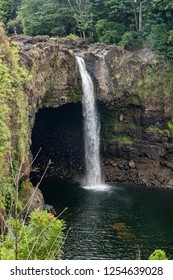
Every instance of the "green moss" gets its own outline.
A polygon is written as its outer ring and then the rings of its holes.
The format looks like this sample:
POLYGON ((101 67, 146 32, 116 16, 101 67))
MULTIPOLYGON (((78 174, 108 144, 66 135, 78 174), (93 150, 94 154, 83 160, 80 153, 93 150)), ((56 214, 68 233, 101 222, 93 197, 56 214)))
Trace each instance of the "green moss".
POLYGON ((168 97, 172 97, 173 79, 173 65, 166 61, 165 62, 161 57, 159 61, 154 63, 148 67, 146 72, 143 75, 143 80, 140 80, 138 86, 138 91, 139 97, 143 100, 146 98, 156 98, 162 100, 163 100, 168 97))
MULTIPOLYGON (((124 85, 120 85, 118 89, 120 93, 121 91, 123 94, 127 94, 129 92, 129 88, 128 87, 124 85)), ((119 78, 122 76, 117 77, 119 78)), ((118 73, 117 75, 119 75, 118 73)))
POLYGON ((57 85, 52 81, 50 81, 50 86, 49 84, 48 89, 45 93, 44 97, 42 101, 43 106, 44 105, 50 101, 54 94, 56 90, 57 91, 59 90, 57 85))
POLYGON ((133 139, 131 137, 123 135, 114 135, 111 140, 111 142, 116 142, 129 145, 133 144, 133 139))
POLYGON ((149 126, 146 130, 149 132, 154 133, 152 134, 159 133, 161 135, 166 136, 164 137, 169 137, 170 136, 170 132, 169 129, 162 128, 160 125, 153 125, 149 126))
POLYGON ((134 106, 138 106, 142 103, 141 102, 138 96, 136 95, 131 95, 128 99, 126 105, 126 107, 131 104, 136 105, 134 106))
POLYGON ((124 123, 117 120, 116 121, 116 122, 114 126, 114 131, 120 133, 120 132, 122 133, 127 131, 128 130, 134 130, 138 129, 138 128, 135 123, 131 122, 132 123, 126 122, 124 123))
POLYGON ((0 26, 0 209, 5 207, 8 209, 14 195, 13 182, 20 165, 27 162, 29 149, 28 142, 28 122, 27 101, 23 89, 23 85, 27 80, 27 74, 19 65, 19 56, 17 47, 9 42, 2 28, 0 26), (15 169, 13 163, 13 162, 15 162, 15 169))
POLYGON ((57 69, 58 70, 61 65, 62 61, 61 57, 59 56, 58 55, 55 61, 55 69, 57 69))
POLYGON ((68 96, 70 100, 70 102, 75 103, 81 101, 81 95, 82 97, 81 92, 81 83, 77 83, 79 84, 69 87, 68 96))
POLYGON ((129 60, 130 64, 137 65, 139 64, 139 62, 137 58, 135 57, 133 57, 129 60))
POLYGON ((69 34, 69 35, 62 37, 58 37, 56 38, 58 42, 61 42, 67 40, 71 40, 80 41, 81 40, 80 37, 76 36, 78 35, 73 34, 69 34))
POLYGON ((172 136, 173 134, 173 125, 172 121, 169 121, 167 124, 169 131, 171 134, 172 136))
POLYGON ((151 133, 157 135, 168 138, 172 137, 173 133, 173 125, 171 121, 170 120, 167 124, 167 127, 165 123, 164 125, 162 124, 158 124, 160 123, 153 125, 149 125, 151 126, 147 127, 146 131, 151 133))
POLYGON ((139 128, 134 124, 136 123, 120 122, 119 119, 119 112, 111 112, 111 111, 106 113, 102 120, 101 137, 101 142, 104 143, 112 143, 116 142, 125 144, 129 144, 129 145, 133 143, 133 141, 132 137, 128 136, 127 133, 128 130, 135 130, 139 128))

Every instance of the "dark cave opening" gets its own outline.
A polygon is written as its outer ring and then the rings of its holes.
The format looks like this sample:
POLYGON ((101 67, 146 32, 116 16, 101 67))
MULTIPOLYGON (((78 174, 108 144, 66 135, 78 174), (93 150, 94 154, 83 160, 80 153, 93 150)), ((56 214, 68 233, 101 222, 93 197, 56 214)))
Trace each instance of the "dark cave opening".
POLYGON ((58 108, 45 108, 41 109, 37 112, 34 126, 32 132, 32 140, 31 151, 34 158, 38 152, 41 147, 41 150, 33 165, 33 170, 31 174, 31 178, 36 177, 41 175, 45 169, 50 159, 51 163, 46 173, 46 177, 69 178, 79 174, 83 173, 84 165, 84 149, 83 132, 83 128, 82 105, 79 103, 76 104, 67 104, 62 106, 58 108))
MULTIPOLYGON (((50 159, 51 163, 46 173, 45 177, 51 177, 61 179, 66 179, 81 176, 85 173, 84 158, 84 143, 83 126, 82 103, 70 103, 57 108, 45 108, 41 109, 36 113, 35 122, 32 132, 32 140, 31 151, 34 159, 40 148, 42 148, 38 156, 34 161, 31 173, 31 180, 39 179, 45 170, 50 159)), ((101 140, 104 133, 103 129, 109 115, 111 112, 103 102, 97 102, 97 109, 101 125, 101 140)), ((101 160, 104 161, 105 152, 102 146, 102 139, 101 141, 101 160)))

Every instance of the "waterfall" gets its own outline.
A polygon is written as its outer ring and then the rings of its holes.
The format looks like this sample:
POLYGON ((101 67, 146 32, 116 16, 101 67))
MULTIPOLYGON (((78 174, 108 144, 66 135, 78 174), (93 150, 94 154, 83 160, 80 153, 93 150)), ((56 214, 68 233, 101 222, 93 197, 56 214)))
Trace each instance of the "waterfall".
POLYGON ((101 176, 100 157, 100 153, 99 149, 100 143, 100 126, 97 112, 95 102, 93 83, 91 78, 89 74, 86 69, 85 63, 82 57, 76 56, 77 61, 79 66, 79 69, 82 80, 83 97, 82 100, 83 109, 84 127, 84 132, 85 154, 85 164, 86 172, 85 185, 90 186, 94 186, 101 185, 101 176))

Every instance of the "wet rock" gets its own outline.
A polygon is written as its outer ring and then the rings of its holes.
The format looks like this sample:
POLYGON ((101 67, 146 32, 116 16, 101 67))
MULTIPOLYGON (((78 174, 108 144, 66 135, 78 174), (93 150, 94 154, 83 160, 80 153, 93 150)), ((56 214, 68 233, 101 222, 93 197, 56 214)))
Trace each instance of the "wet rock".
POLYGON ((124 164, 122 163, 118 163, 117 165, 120 170, 124 170, 124 164))
POLYGON ((123 113, 121 113, 119 117, 120 122, 124 122, 123 121, 125 117, 123 113))
POLYGON ((36 36, 19 35, 13 35, 12 38, 13 41, 22 42, 20 43, 27 44, 33 44, 41 42, 45 42, 51 39, 50 38, 48 35, 36 36))
POLYGON ((169 178, 166 185, 168 186, 166 187, 171 187, 172 189, 173 185, 173 178, 169 178))
POLYGON ((56 212, 53 206, 48 204, 45 204, 43 209, 48 212, 54 214, 56 214, 56 212))
POLYGON ((23 216, 28 215, 33 211, 36 210, 43 210, 45 205, 44 200, 43 194, 41 193, 40 189, 32 187, 25 189, 24 198, 23 196, 24 210, 22 212, 23 216))
POLYGON ((128 163, 130 168, 135 168, 136 167, 134 161, 132 160, 130 160, 129 163, 128 163))
POLYGON ((128 171, 129 170, 129 166, 128 163, 124 163, 124 170, 128 171))

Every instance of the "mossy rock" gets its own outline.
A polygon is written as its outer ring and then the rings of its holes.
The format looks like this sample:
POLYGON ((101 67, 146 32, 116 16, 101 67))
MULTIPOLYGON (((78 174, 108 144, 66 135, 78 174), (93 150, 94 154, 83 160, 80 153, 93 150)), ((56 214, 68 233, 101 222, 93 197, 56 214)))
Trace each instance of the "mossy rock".
POLYGON ((0 152, 0 208, 9 208, 8 203, 14 199, 14 179, 18 172, 23 173, 22 167, 24 162, 28 167, 29 163, 28 161, 29 149, 29 132, 27 100, 23 85, 28 82, 27 73, 19 64, 19 59, 18 48, 14 44, 10 43, 2 27, 0 25, 0 81, 1 79, 0 88, 0 141, 1 145, 0 152))

